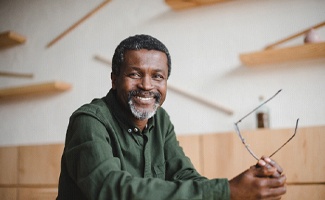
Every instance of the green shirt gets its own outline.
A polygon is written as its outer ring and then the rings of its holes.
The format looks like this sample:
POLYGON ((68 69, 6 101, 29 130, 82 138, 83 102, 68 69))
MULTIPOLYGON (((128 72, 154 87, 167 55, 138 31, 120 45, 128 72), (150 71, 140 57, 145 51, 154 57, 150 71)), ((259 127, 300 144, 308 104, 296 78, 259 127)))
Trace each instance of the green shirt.
POLYGON ((230 193, 227 179, 215 179, 209 180, 198 173, 193 166, 189 158, 185 155, 176 138, 173 126, 164 108, 159 108, 154 116, 148 122, 147 126, 142 132, 128 120, 118 102, 114 90, 110 90, 106 97, 95 99, 89 104, 84 105, 72 114, 67 131, 64 151, 62 157, 59 184, 58 200, 82 200, 86 199, 93 200, 160 200, 193 199, 230 200, 230 193))

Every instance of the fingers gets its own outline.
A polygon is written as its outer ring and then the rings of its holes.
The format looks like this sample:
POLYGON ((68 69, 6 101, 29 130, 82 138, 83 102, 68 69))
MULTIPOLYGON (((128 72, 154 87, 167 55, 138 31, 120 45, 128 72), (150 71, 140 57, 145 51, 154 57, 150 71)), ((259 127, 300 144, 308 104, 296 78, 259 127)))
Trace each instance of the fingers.
POLYGON ((268 179, 268 185, 272 188, 276 188, 284 186, 286 182, 286 177, 285 175, 281 175, 280 177, 268 179))
POLYGON ((259 160, 257 164, 254 166, 252 166, 256 168, 256 170, 254 170, 255 174, 255 176, 260 177, 278 177, 280 175, 277 171, 277 169, 263 160, 259 160))
POLYGON ((265 167, 267 163, 264 161, 259 163, 264 166, 257 165, 253 166, 248 170, 245 171, 229 181, 229 183, 231 194, 231 199, 247 200, 250 199, 261 199, 274 200, 281 199, 282 195, 286 193, 286 175, 280 175, 277 177, 271 176, 274 172, 278 173, 276 167, 269 165, 269 167, 265 167), (267 177, 265 174, 271 175, 267 177))
POLYGON ((283 170, 280 165, 275 162, 275 161, 268 157, 264 156, 263 155, 261 159, 262 159, 268 164, 272 166, 277 168, 277 170, 281 175, 283 172, 283 170))
POLYGON ((283 169, 273 160, 268 157, 263 156, 258 162, 256 165, 257 168, 262 168, 259 171, 258 176, 267 176, 278 177, 283 173, 283 169))
POLYGON ((285 182, 286 184, 286 179, 285 175, 281 175, 279 178, 275 178, 267 179, 267 183, 266 184, 268 187, 264 194, 264 197, 271 199, 279 199, 286 193, 286 189, 285 182))

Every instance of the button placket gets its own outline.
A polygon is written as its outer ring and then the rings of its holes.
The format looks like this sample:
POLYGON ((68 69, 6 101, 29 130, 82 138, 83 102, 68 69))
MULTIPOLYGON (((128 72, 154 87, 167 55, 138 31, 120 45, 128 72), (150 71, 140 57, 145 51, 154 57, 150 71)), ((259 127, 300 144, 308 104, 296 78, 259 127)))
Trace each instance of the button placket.
POLYGON ((144 156, 145 164, 144 177, 152 177, 151 166, 151 158, 150 145, 148 145, 148 137, 147 135, 143 135, 144 141, 144 156))

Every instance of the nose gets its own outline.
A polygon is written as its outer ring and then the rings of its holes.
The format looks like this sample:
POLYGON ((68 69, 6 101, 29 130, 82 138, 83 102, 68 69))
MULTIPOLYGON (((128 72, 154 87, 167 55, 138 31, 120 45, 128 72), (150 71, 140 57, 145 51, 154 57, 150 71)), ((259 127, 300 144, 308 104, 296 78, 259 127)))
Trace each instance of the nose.
POLYGON ((153 86, 151 77, 146 76, 142 78, 140 82, 139 87, 144 90, 149 90, 153 89, 154 86, 153 86))

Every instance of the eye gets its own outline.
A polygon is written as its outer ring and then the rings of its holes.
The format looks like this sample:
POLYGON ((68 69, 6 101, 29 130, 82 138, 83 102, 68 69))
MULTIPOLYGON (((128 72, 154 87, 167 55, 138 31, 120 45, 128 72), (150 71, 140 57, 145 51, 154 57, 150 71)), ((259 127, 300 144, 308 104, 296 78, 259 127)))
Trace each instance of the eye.
POLYGON ((135 79, 137 79, 141 78, 141 75, 139 73, 135 72, 132 72, 128 74, 128 77, 135 79))
POLYGON ((153 75, 153 79, 159 81, 164 80, 164 76, 161 74, 158 73, 153 75))

